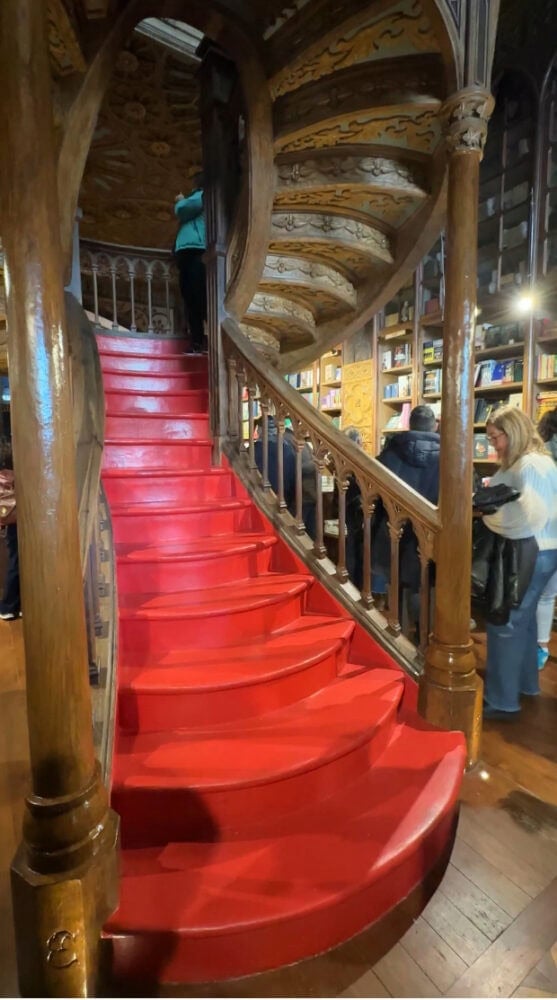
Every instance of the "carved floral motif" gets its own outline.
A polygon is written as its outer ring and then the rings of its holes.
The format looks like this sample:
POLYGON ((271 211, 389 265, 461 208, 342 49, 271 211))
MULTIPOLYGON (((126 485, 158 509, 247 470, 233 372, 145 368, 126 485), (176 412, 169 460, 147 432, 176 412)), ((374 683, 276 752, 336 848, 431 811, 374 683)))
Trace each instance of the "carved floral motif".
POLYGON ((369 225, 352 219, 327 215, 294 213, 284 214, 274 213, 273 218, 273 236, 292 234, 294 238, 301 239, 324 238, 336 242, 341 241, 355 244, 360 252, 392 264, 388 236, 369 225))
POLYGON ((277 140, 276 147, 278 152, 286 153, 297 152, 308 149, 332 148, 344 145, 356 145, 364 143, 380 143, 414 149, 419 152, 430 153, 437 143, 440 133, 436 111, 428 110, 414 112, 393 108, 389 114, 364 113, 345 118, 341 121, 331 122, 306 130, 302 135, 277 140))
POLYGON ((444 128, 445 140, 449 152, 477 152, 482 156, 487 134, 488 121, 494 106, 494 99, 488 92, 471 88, 467 88, 454 95, 443 104, 440 113, 444 128))

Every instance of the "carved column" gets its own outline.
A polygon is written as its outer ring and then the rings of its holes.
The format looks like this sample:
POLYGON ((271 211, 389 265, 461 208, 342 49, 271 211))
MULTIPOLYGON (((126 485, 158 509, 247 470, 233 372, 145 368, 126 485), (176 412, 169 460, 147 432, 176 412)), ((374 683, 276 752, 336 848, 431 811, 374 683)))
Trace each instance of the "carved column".
POLYGON ((472 455, 474 398, 473 385, 477 266, 477 226, 479 166, 486 137, 488 119, 494 105, 490 93, 467 87, 448 100, 441 109, 445 132, 449 165, 448 188, 446 289, 444 323, 442 417, 441 424, 440 510, 442 527, 436 554, 435 627, 426 651, 426 664, 421 686, 419 704, 424 718, 446 729, 461 729, 467 737, 469 763, 478 758, 481 729, 482 685, 475 669, 475 657, 469 633, 473 464, 472 455))
POLYGON ((0 6, 0 88, 4 104, 4 154, 0 159, 0 201, 7 282, 8 337, 18 515, 32 792, 26 802, 22 840, 11 869, 20 987, 23 996, 86 996, 94 993, 100 925, 116 903, 116 817, 111 813, 94 754, 82 574, 79 542, 69 358, 64 326, 63 267, 61 253, 45 0, 4 0, 0 6))
POLYGON ((207 326, 209 349, 210 426, 214 441, 214 460, 219 461, 227 434, 227 374, 220 326, 226 315, 224 304, 226 289, 227 244, 229 224, 229 200, 231 160, 235 145, 233 136, 234 124, 229 108, 229 103, 236 74, 234 66, 217 47, 206 41, 200 46, 199 53, 203 58, 199 73, 200 82, 204 185, 204 202, 207 242, 205 257, 207 286, 207 326))

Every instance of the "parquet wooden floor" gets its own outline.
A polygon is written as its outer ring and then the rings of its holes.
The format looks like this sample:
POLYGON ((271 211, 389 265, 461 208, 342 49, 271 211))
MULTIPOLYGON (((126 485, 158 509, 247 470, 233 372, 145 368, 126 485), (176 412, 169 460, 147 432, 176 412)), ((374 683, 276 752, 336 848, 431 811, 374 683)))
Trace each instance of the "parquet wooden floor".
MULTIPOLYGON (((482 763, 464 779, 460 822, 454 851, 443 881, 420 917, 389 952, 377 962, 363 938, 342 949, 279 973, 213 991, 212 996, 257 996, 434 997, 438 996, 551 997, 557 996, 557 640, 542 676, 542 697, 528 700, 519 723, 487 725, 484 733, 482 763)), ((0 996, 17 996, 8 868, 19 836, 23 798, 29 781, 23 660, 22 622, 0 623, 0 928, 0 996)), ((481 662, 485 639, 480 633, 475 640, 481 662)), ((187 992, 174 987, 164 994, 184 997, 187 992)))

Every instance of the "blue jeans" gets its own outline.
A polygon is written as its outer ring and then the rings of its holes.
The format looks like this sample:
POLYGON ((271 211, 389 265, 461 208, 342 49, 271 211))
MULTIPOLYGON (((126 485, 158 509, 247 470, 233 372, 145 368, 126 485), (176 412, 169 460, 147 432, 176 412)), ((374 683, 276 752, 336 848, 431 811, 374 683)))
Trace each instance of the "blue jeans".
POLYGON ((485 691, 485 701, 490 708, 511 712, 520 710, 520 694, 535 695, 539 693, 539 684, 537 662, 537 634, 536 611, 539 599, 547 583, 557 568, 557 550, 546 550, 538 553, 532 578, 520 606, 512 610, 507 625, 487 624, 487 657, 485 691))

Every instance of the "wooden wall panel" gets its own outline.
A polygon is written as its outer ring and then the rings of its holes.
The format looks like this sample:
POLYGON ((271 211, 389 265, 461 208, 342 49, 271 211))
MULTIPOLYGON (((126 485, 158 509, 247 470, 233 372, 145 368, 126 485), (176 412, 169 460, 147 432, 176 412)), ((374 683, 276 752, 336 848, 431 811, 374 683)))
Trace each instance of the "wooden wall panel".
POLYGON ((371 455, 375 453, 374 440, 374 415, 373 410, 374 388, 374 367, 372 359, 343 365, 342 390, 342 429, 352 425, 358 427, 362 434, 364 450, 371 455))

